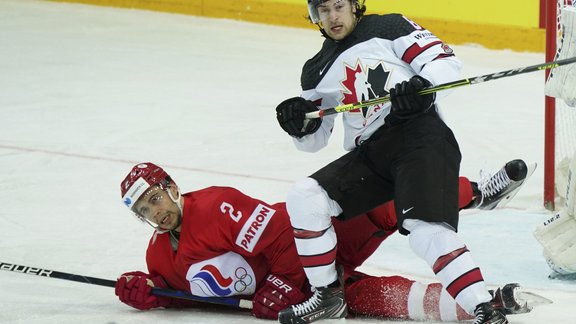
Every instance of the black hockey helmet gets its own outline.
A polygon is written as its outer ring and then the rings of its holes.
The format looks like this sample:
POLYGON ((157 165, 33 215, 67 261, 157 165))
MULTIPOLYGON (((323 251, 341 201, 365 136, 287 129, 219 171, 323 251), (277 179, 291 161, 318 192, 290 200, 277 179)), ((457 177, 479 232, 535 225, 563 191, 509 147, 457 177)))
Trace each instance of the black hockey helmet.
MULTIPOLYGON (((320 17, 317 9, 318 5, 330 0, 307 0, 308 5, 309 19, 312 23, 316 24, 320 24, 320 17)), ((365 11, 366 11, 365 0, 346 0, 351 2, 356 8, 356 17, 358 18, 362 17, 365 11)), ((347 1, 345 0, 336 0, 339 1, 347 1)))

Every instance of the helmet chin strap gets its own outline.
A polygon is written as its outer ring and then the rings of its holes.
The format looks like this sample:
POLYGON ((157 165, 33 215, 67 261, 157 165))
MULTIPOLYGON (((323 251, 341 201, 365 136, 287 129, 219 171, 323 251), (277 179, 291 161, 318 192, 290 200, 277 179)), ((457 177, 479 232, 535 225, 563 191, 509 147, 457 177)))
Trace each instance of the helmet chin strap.
POLYGON ((178 222, 175 227, 176 228, 180 226, 182 222, 183 212, 183 210, 181 200, 182 195, 181 194, 178 188, 176 188, 177 193, 177 197, 176 198, 174 197, 169 189, 171 188, 169 187, 168 186, 167 191, 169 196, 172 201, 176 204, 180 211, 180 217, 178 218, 178 222))
POLYGON ((157 232, 161 234, 169 232, 169 230, 162 229, 157 225, 145 218, 142 218, 138 216, 140 219, 144 221, 148 224, 157 232))
MULTIPOLYGON (((167 190, 168 194, 170 198, 178 207, 181 213, 181 215, 183 214, 183 210, 181 202, 181 197, 182 197, 180 192, 177 187, 177 192, 178 196, 175 198, 172 194, 170 190, 167 190)), ((169 189, 170 187, 166 188, 169 189)))

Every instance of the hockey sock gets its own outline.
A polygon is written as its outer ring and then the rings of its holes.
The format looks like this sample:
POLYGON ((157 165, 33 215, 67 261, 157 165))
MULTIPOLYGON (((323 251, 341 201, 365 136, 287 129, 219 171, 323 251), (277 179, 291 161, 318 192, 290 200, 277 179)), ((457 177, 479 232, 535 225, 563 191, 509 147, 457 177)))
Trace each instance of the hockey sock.
POLYGON ((464 311, 456 302, 442 287, 440 283, 424 284, 400 276, 382 277, 375 277, 367 276, 349 285, 346 289, 346 298, 349 310, 357 314, 362 315, 422 321, 457 321, 475 318, 464 311))
POLYGON ((334 200, 330 199, 326 191, 313 178, 307 178, 295 183, 288 193, 286 203, 287 208, 294 231, 296 247, 306 274, 311 284, 316 287, 326 286, 337 280, 337 272, 335 267, 336 251, 336 234, 331 222, 331 216, 340 214, 342 210, 334 200))
POLYGON ((469 251, 454 231, 443 225, 408 219, 404 221, 403 226, 410 231, 409 239, 411 248, 414 252, 428 263, 447 291, 470 315, 477 305, 492 300, 484 281, 480 270, 472 258, 469 251))

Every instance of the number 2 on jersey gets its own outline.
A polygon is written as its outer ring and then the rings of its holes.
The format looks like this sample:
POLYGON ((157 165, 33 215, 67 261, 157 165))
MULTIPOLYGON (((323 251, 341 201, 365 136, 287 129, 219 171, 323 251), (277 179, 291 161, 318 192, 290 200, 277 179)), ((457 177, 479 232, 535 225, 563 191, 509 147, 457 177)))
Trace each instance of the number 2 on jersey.
POLYGON ((236 222, 237 222, 242 218, 242 214, 241 211, 235 211, 233 205, 231 205, 231 204, 223 201, 220 207, 221 212, 224 214, 228 213, 229 216, 236 222))

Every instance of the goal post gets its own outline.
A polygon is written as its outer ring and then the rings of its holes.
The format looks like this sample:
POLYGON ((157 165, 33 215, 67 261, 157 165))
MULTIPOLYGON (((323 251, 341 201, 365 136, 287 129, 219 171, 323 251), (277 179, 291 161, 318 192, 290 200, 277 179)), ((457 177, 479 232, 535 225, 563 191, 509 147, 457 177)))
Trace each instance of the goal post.
MULTIPOLYGON (((567 174, 559 169, 567 164, 567 160, 573 157, 576 150, 576 107, 570 107, 558 96, 545 96, 545 105, 544 154, 544 206, 551 211, 562 206, 555 206, 562 195, 557 195, 564 192, 566 188, 560 188, 558 183, 565 183, 565 179, 557 179, 567 174)), ((570 0, 545 0, 546 19, 546 61, 552 61, 559 58, 565 34, 574 36, 574 32, 564 33, 562 26, 562 14, 565 8, 571 12, 576 11, 576 1, 570 0)), ((555 71, 546 70, 546 82, 551 72, 554 76, 555 71)), ((563 54, 568 54, 565 47, 563 54)))

